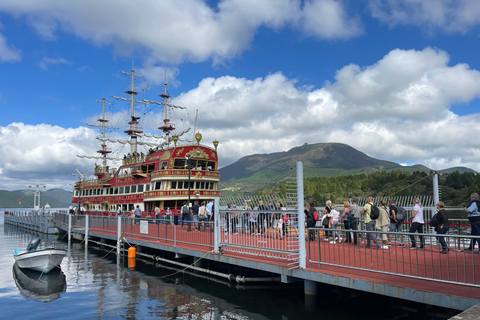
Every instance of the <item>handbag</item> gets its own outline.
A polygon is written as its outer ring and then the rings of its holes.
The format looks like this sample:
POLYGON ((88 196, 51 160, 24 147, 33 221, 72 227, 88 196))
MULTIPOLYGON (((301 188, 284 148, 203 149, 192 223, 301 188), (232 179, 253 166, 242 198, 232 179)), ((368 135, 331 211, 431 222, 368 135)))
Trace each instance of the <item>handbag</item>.
POLYGON ((321 224, 321 225, 328 228, 329 224, 329 217, 325 215, 322 217, 321 224))

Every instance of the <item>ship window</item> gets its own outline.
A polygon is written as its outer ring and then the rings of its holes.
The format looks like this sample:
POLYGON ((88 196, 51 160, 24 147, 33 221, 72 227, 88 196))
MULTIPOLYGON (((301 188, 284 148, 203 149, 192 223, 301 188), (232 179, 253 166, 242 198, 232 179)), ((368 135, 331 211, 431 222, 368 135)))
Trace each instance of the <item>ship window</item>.
POLYGON ((200 185, 199 189, 205 189, 205 183, 203 180, 201 183, 200 181, 200 185))
POLYGON ((161 182, 155 182, 154 189, 156 190, 160 190, 161 188, 161 182))
POLYGON ((168 165, 168 161, 164 161, 160 163, 160 169, 163 170, 167 169, 168 165))
POLYGON ((114 193, 115 195, 118 194, 118 187, 115 187, 114 189, 114 193))
POLYGON ((109 193, 110 195, 115 194, 113 192, 113 188, 110 188, 110 192, 109 193))
POLYGON ((209 185, 209 189, 212 190, 213 190, 213 182, 210 182, 209 185))
POLYGON ((137 186, 133 185, 132 187, 131 185, 131 193, 136 193, 137 191, 137 186))
POLYGON ((124 187, 120 187, 119 190, 119 194, 123 194, 124 192, 124 187))
POLYGON ((150 191, 150 184, 146 184, 145 187, 146 187, 146 191, 150 191))
POLYGON ((174 165, 174 169, 185 169, 185 164, 186 166, 185 159, 183 158, 177 158, 176 160, 175 158, 174 165))
POLYGON ((197 166, 197 170, 206 170, 207 166, 207 162, 204 160, 199 160, 197 166))
POLYGON ((130 192, 130 186, 125 186, 125 194, 129 194, 130 192))
POLYGON ((209 161, 207 167, 207 169, 205 170, 212 171, 213 171, 215 167, 215 162, 213 161, 209 161))
POLYGON ((144 185, 142 184, 140 185, 138 185, 137 190, 137 192, 143 192, 144 188, 144 185))
POLYGON ((172 181, 172 184, 171 189, 177 189, 177 181, 172 181))

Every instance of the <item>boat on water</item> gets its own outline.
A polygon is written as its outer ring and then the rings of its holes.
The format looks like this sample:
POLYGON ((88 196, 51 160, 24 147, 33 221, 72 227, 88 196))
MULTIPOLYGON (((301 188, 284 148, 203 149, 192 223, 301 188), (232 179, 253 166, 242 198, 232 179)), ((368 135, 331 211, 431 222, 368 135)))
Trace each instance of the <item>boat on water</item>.
POLYGON ((195 132, 191 140, 184 138, 191 128, 178 132, 168 117, 170 110, 187 108, 170 103, 166 80, 164 84, 164 93, 159 95, 161 101, 137 100, 134 82, 136 75, 133 69, 130 73, 122 72, 131 78, 131 89, 126 91, 128 98, 111 96, 118 100, 128 101, 130 105, 130 119, 128 129, 124 131, 130 138, 129 140, 112 139, 105 136, 105 129, 114 129, 106 124, 110 121, 105 118, 105 97, 101 101, 103 109, 103 115, 94 126, 102 128, 102 135, 96 138, 101 141, 101 147, 94 156, 79 155, 78 157, 103 160, 101 165, 95 164, 93 179, 82 178, 74 185, 72 203, 77 203, 77 208, 90 215, 110 215, 130 213, 138 206, 142 212, 142 217, 155 217, 154 209, 158 207, 160 215, 170 214, 179 215, 182 206, 185 201, 191 206, 196 199, 200 203, 221 195, 218 186, 220 175, 218 170, 217 139, 212 146, 201 144, 202 136, 199 131, 195 132), (135 104, 163 105, 164 116, 163 125, 158 128, 160 135, 145 134, 135 112, 135 104), (111 157, 112 149, 106 146, 108 142, 130 145, 130 151, 119 158, 111 157), (107 161, 116 161, 118 168, 110 167, 107 161), (143 138, 149 141, 139 141, 143 138), (139 150, 140 146, 146 149, 139 150))
POLYGON ((41 302, 49 302, 58 299, 61 293, 66 292, 66 276, 60 268, 54 268, 50 273, 42 273, 32 270, 19 268, 17 264, 14 264, 12 271, 16 285, 22 295, 28 298, 31 298, 41 302))
POLYGON ((56 249, 52 247, 45 248, 41 249, 37 249, 41 242, 40 238, 36 237, 30 241, 25 251, 20 251, 19 249, 15 249, 13 254, 16 264, 19 268, 25 269, 29 269, 37 271, 43 273, 48 273, 59 266, 67 253, 67 250, 61 249, 56 249))

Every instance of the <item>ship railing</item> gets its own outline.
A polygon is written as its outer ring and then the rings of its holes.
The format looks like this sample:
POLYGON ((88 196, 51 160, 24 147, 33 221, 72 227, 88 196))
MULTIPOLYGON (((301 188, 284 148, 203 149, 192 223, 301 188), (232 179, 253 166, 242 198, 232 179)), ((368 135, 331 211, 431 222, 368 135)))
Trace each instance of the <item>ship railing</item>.
POLYGON ((180 216, 167 217, 149 218, 142 218, 126 217, 122 219, 122 235, 128 238, 140 239, 146 241, 153 241, 157 243, 163 243, 172 246, 182 246, 191 248, 198 247, 208 248, 210 251, 214 246, 213 237, 213 222, 207 222, 199 223, 190 219, 182 221, 180 216))
POLYGON ((328 270, 339 270, 337 268, 342 268, 365 271, 421 279, 474 286, 480 286, 479 274, 480 256, 477 251, 465 251, 462 249, 468 248, 471 241, 480 241, 478 236, 449 234, 443 235, 448 248, 448 253, 440 253, 443 249, 439 242, 439 235, 431 233, 388 232, 329 228, 309 228, 306 235, 307 239, 307 256, 309 262, 321 269, 328 270), (366 234, 375 234, 380 246, 379 249, 373 241, 367 246, 366 234), (382 244, 382 236, 388 239, 388 236, 392 236, 391 246, 382 244), (415 238, 415 249, 410 249, 412 245, 411 235, 415 238), (424 248, 420 248, 421 244, 420 234, 423 238, 424 248))

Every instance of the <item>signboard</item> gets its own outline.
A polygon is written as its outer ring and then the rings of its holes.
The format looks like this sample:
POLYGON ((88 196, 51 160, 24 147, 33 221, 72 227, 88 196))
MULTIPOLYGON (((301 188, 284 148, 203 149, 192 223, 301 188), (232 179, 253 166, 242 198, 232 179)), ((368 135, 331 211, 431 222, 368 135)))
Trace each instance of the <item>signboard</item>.
POLYGON ((142 220, 140 222, 140 233, 144 234, 148 234, 148 221, 142 220))

